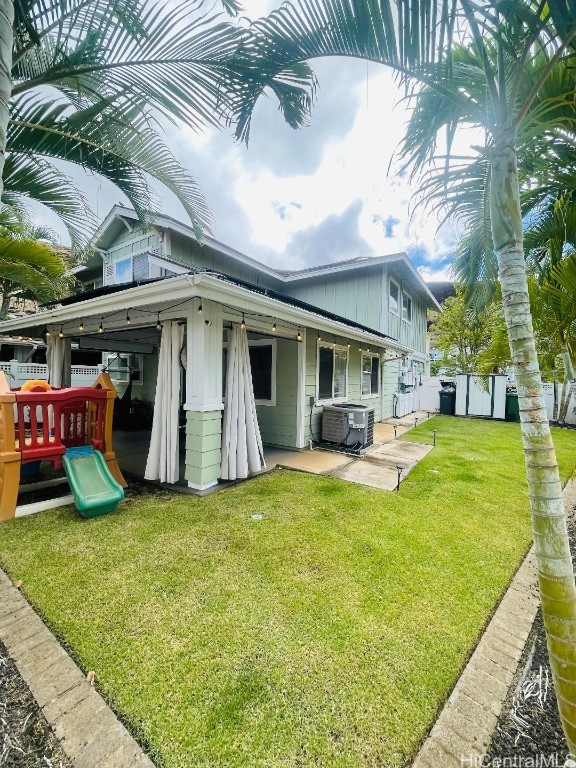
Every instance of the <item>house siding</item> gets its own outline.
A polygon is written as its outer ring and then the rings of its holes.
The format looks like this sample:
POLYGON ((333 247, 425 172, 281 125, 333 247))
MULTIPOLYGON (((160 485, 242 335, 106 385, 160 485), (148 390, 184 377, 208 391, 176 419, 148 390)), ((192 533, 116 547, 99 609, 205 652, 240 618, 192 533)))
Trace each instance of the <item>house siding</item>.
POLYGON ((257 416, 263 443, 268 445, 289 448, 297 448, 297 407, 298 385, 298 342, 285 339, 276 339, 276 402, 275 406, 257 405, 257 416))
POLYGON ((370 268, 356 273, 350 272, 327 275, 323 277, 310 279, 297 284, 287 283, 282 289, 284 293, 328 311, 377 330, 380 329, 382 300, 381 273, 381 268, 370 268))
POLYGON ((427 324, 427 311, 424 302, 415 295, 414 289, 401 280, 391 269, 386 269, 384 275, 382 296, 385 309, 383 313, 383 320, 386 326, 382 331, 402 344, 418 352, 426 354, 427 324), (389 311, 389 293, 390 277, 399 285, 401 292, 406 292, 412 298, 412 319, 410 323, 401 319, 401 305, 399 316, 389 311))

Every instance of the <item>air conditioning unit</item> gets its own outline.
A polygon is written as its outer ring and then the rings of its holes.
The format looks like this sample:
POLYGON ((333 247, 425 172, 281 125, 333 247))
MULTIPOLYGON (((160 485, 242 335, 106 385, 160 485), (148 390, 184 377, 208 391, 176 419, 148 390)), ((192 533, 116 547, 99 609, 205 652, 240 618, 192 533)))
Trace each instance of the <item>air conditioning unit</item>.
POLYGON ((327 405, 323 407, 322 426, 322 441, 333 443, 343 446, 364 448, 373 444, 374 419, 374 409, 369 407, 350 403, 327 405))

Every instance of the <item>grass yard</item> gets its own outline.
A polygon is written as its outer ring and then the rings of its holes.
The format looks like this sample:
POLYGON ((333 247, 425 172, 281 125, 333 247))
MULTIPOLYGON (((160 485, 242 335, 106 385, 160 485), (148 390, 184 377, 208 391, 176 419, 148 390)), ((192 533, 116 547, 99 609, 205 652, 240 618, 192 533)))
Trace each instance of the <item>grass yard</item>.
MULTIPOLYGON (((70 508, 3 523, 0 528, 0 562, 13 578, 23 579, 23 591, 85 670, 95 669, 98 688, 163 768, 403 766, 425 733, 531 540, 519 425, 439 417, 410 432, 405 439, 432 443, 432 428, 438 429, 438 447, 412 472, 397 495, 327 478, 280 470, 204 498, 153 493, 130 497, 116 514, 84 521, 70 508)), ((576 464, 576 431, 556 430, 554 436, 564 481, 570 477, 576 464)))

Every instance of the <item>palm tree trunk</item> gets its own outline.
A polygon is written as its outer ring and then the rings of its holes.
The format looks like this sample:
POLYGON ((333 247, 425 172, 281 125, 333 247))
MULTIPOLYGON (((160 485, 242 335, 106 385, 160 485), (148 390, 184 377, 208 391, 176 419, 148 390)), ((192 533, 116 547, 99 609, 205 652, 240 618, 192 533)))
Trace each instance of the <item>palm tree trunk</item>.
POLYGON ((552 672, 563 728, 571 753, 576 755, 576 591, 558 468, 545 407, 544 393, 536 351, 526 280, 515 144, 515 136, 507 135, 498 140, 491 156, 491 208, 492 232, 497 253, 504 311, 518 388, 521 425, 529 492, 533 534, 542 608, 552 672))
POLYGON ((5 288, 2 293, 2 297, 0 305, 0 320, 3 320, 7 318, 10 305, 10 301, 11 297, 9 292, 5 288))
POLYGON ((556 421, 558 416, 558 373, 556 368, 554 366, 553 373, 553 404, 552 421, 556 421))
POLYGON ((14 7, 13 0, 0 0, 0 200, 3 192, 3 176, 5 160, 6 139, 9 116, 9 102, 11 95, 12 84, 11 79, 12 62, 14 7))
POLYGON ((568 350, 567 346, 564 344, 560 352, 563 361, 564 369, 564 380, 562 389, 558 419, 559 423, 565 423, 569 403, 571 396, 571 384, 575 377, 574 370, 571 357, 568 350))

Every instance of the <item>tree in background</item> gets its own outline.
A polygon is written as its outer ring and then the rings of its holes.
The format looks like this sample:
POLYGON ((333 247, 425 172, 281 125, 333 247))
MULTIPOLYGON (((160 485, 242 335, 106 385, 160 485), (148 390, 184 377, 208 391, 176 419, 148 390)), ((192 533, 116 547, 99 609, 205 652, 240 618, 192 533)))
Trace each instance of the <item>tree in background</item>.
MULTIPOLYGON (((227 86, 236 79, 230 58, 247 33, 231 23, 204 0, 179 3, 163 0, 0 0, 0 200, 14 206, 29 198, 52 208, 68 227, 73 245, 84 242, 95 226, 81 193, 57 161, 68 161, 109 180, 126 195, 142 219, 154 205, 149 179, 155 179, 174 193, 189 216, 198 234, 211 226, 210 213, 194 179, 177 161, 161 137, 161 121, 178 122, 200 131, 205 125, 218 125, 227 107, 227 86)), ((290 110, 291 86, 280 79, 269 84, 290 110)), ((222 5, 230 14, 239 11, 236 0, 222 0, 222 5)))
POLYGON ((494 301, 483 313, 478 313, 467 303, 465 290, 461 287, 456 287, 456 296, 450 297, 443 302, 442 309, 431 329, 431 345, 439 349, 443 354, 442 364, 450 375, 461 373, 493 373, 494 369, 510 364, 510 353, 501 301, 494 301))
MULTIPOLYGON (((423 190, 441 202, 447 216, 458 216, 467 223, 481 211, 484 231, 489 232, 502 292, 503 307, 519 395, 520 416, 540 592, 550 660, 564 732, 571 752, 576 755, 576 590, 558 468, 547 416, 530 309, 523 245, 523 230, 518 151, 530 143, 537 146, 545 160, 575 132, 574 88, 554 88, 554 97, 546 87, 558 77, 561 86, 576 38, 576 10, 569 0, 514 0, 477 3, 472 0, 380 0, 299 0, 299 4, 287 4, 252 26, 252 35, 239 52, 239 66, 245 69, 244 87, 238 91, 237 135, 247 140, 254 107, 270 79, 292 66, 317 58, 337 55, 363 58, 392 67, 417 103, 404 145, 405 162, 421 175, 423 190), (483 144, 464 157, 453 154, 454 138, 463 126, 482 130, 483 144)), ((294 126, 308 119, 308 108, 315 84, 313 79, 290 117, 294 126)))
POLYGON ((8 317, 11 301, 14 297, 43 302, 53 301, 68 292, 72 279, 68 271, 70 266, 58 251, 53 233, 46 229, 36 227, 22 217, 5 208, 0 214, 0 320, 8 317))

